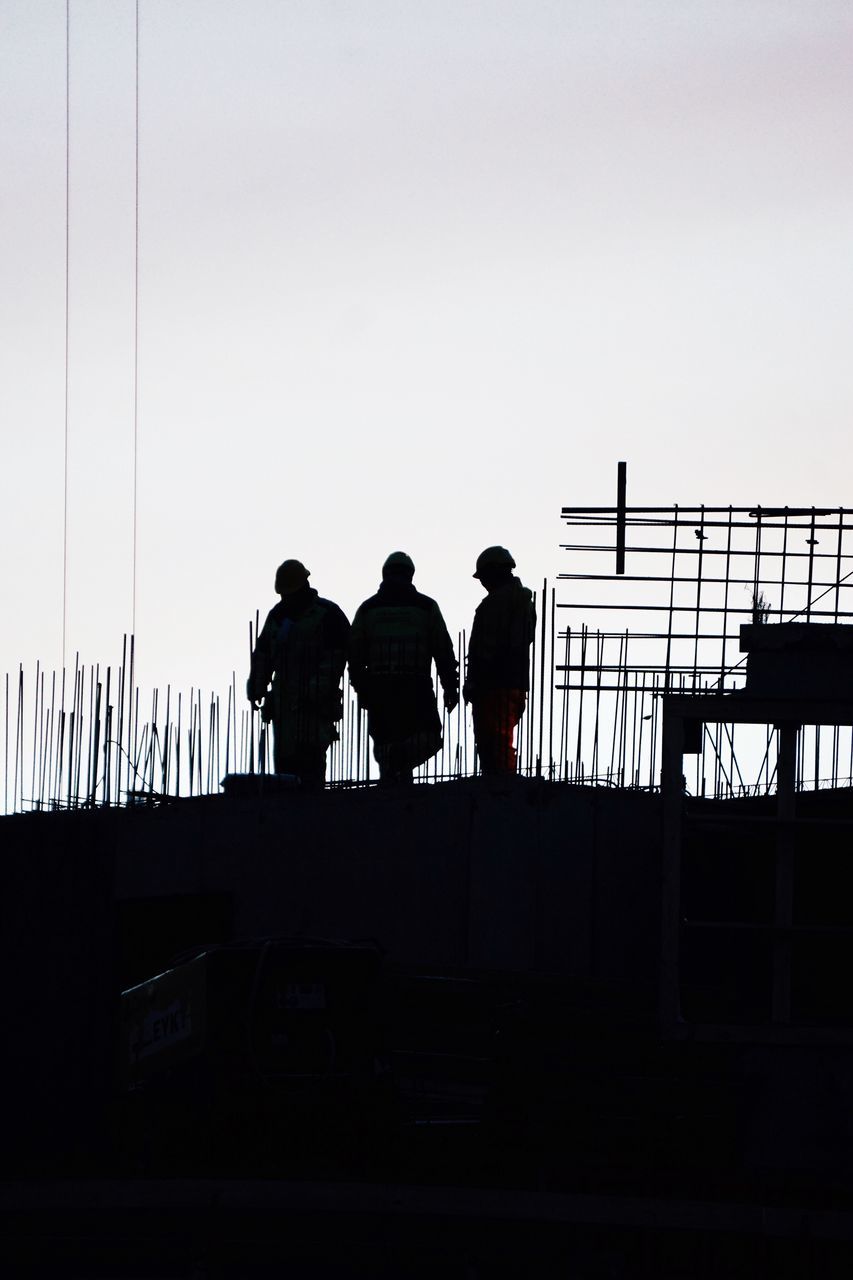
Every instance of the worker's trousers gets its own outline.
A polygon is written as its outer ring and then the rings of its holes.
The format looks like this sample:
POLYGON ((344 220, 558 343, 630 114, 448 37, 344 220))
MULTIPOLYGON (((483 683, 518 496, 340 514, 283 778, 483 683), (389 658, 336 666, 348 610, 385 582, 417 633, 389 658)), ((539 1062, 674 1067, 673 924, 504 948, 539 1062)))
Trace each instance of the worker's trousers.
POLYGON ((517 754, 514 743, 515 730, 524 711, 527 695, 523 689, 495 689, 486 691, 473 700, 472 711, 475 740, 482 772, 486 774, 503 774, 516 772, 517 754))

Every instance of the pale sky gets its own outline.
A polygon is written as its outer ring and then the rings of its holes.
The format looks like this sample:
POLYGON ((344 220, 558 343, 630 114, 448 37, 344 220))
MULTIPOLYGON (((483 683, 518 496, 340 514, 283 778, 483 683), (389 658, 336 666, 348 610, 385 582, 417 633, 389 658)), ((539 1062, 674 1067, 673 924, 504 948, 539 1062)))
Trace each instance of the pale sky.
MULTIPOLYGON (((140 0, 139 322, 137 630, 142 681, 225 688, 232 668, 245 676, 248 618, 272 606, 275 564, 296 555, 312 569, 312 584, 350 613, 376 587, 385 554, 401 547, 416 560, 416 586, 439 599, 452 632, 467 626, 482 592, 471 577, 477 552, 494 541, 510 547, 529 586, 569 569, 560 506, 614 502, 617 459, 628 460, 629 503, 848 504, 853 410, 853 8, 848 0, 247 0, 140 0)), ((3 432, 0 670, 59 665, 61 644, 65 390, 65 0, 0 0, 0 420, 3 432)), ((134 0, 70 0, 68 651, 90 662, 114 662, 131 619, 134 239, 134 0)))

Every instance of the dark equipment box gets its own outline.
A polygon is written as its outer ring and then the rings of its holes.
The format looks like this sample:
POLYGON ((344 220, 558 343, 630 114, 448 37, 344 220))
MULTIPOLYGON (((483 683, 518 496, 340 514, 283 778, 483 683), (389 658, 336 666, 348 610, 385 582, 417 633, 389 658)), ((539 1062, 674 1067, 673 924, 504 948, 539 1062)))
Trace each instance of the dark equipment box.
POLYGON ((122 993, 118 1072, 120 1096, 117 1144, 131 1167, 144 1170, 201 1171, 222 1159, 262 1166, 305 1148, 322 1146, 322 1135, 360 1132, 382 1108, 381 1036, 376 1012, 376 983, 383 955, 375 944, 285 938, 246 941, 204 949, 181 960, 166 971, 122 993))

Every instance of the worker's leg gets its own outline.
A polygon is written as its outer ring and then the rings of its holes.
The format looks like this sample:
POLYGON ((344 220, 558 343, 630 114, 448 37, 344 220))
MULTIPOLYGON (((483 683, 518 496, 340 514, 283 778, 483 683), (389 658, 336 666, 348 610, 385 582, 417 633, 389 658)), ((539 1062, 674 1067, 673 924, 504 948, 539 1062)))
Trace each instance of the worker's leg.
POLYGON ((394 786, 408 784, 413 781, 413 771, 404 744, 396 742, 379 742, 374 739, 374 756, 379 767, 379 780, 381 786, 394 786))
POLYGON ((312 745, 299 747, 299 753, 295 762, 296 766, 295 770, 300 778, 304 787, 322 788, 325 784, 327 748, 318 746, 312 745))
POLYGON ((304 786, 323 786, 325 782, 327 748, 314 743, 294 742, 291 735, 276 731, 274 747, 274 764, 276 773, 296 775, 300 778, 304 786))
POLYGON ((288 741, 288 737, 277 724, 274 733, 274 769, 276 774, 295 773, 293 758, 292 742, 288 741))
POLYGON ((527 696, 523 690, 500 689, 488 691, 476 700, 472 706, 475 738, 483 774, 498 774, 515 773, 517 764, 517 754, 514 743, 515 731, 524 709, 527 696))

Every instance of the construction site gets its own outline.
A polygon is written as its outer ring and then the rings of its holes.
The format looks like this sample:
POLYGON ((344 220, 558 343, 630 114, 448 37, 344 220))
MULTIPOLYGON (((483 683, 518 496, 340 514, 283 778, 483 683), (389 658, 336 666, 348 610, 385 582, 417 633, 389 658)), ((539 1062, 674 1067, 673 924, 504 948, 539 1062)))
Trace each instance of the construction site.
POLYGON ((518 769, 510 779, 482 776, 465 705, 444 716, 442 747, 405 788, 378 787, 365 718, 345 678, 340 738, 331 746, 325 790, 273 773, 262 718, 238 696, 236 674, 224 694, 136 688, 131 638, 117 666, 14 673, 5 686, 3 1000, 10 1034, 4 1107, 3 1260, 8 1273, 125 1276, 481 1276, 549 1273, 554 1264, 577 1276, 847 1275, 853 1254, 853 886, 849 858, 853 786, 853 521, 847 508, 628 506, 623 463, 613 507, 562 508, 566 573, 538 587, 528 706, 517 731, 518 769))

